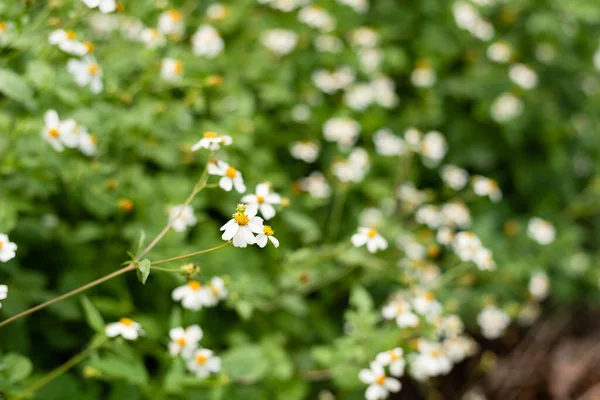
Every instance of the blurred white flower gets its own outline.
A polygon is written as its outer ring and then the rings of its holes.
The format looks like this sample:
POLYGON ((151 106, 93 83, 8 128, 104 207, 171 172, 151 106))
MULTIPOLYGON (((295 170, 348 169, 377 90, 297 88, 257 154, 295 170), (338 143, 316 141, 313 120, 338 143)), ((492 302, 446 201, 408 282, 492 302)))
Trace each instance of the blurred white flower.
POLYGON ((488 47, 487 52, 487 57, 492 61, 503 64, 509 62, 512 57, 513 53, 512 47, 508 43, 500 40, 493 43, 488 47))
POLYGON ((470 212, 467 206, 461 202, 456 201, 452 202, 446 203, 440 208, 440 215, 443 225, 447 227, 464 229, 471 225, 471 217, 470 212))
POLYGON ((244 193, 246 189, 241 172, 234 168, 224 161, 218 160, 212 160, 208 166, 208 171, 209 175, 221 176, 219 182, 219 186, 226 191, 231 191, 233 188, 240 193, 244 193))
POLYGON ((223 279, 219 277, 213 277, 208 285, 203 288, 207 291, 207 295, 205 299, 205 306, 210 307, 217 306, 218 302, 226 298, 228 293, 223 279))
POLYGON ((379 41, 379 37, 377 33, 373 28, 364 26, 352 31, 349 35, 349 42, 353 45, 359 47, 363 47, 372 48, 377 46, 379 41))
POLYGON ((337 0, 338 3, 346 5, 352 8, 358 13, 366 13, 369 8, 369 1, 367 0, 337 0))
POLYGON ((436 235, 436 240, 439 244, 446 245, 450 245, 451 243, 454 239, 454 232, 450 229, 446 227, 441 227, 438 231, 436 235))
POLYGON ((384 318, 389 320, 394 319, 396 323, 399 328, 414 327, 419 326, 419 319, 417 315, 413 311, 412 313, 412 308, 409 303, 404 301, 397 300, 389 303, 383 307, 382 311, 382 315, 384 318))
POLYGON ((430 204, 426 204, 419 208, 415 214, 415 219, 417 223, 428 226, 431 229, 436 229, 441 226, 442 222, 442 216, 440 213, 439 207, 430 204))
POLYGON ((379 400, 386 399, 390 392, 398 392, 401 388, 401 384, 397 379, 393 378, 387 377, 383 366, 376 362, 372 362, 369 369, 362 369, 359 374, 359 379, 364 383, 369 385, 365 393, 366 400, 379 400))
POLYGON ((210 292, 198 281, 191 280, 186 283, 188 284, 175 288, 172 293, 172 299, 175 301, 180 301, 183 307, 190 310, 195 311, 199 310, 209 303, 210 292))
POLYGON ((400 377, 404 375, 405 363, 403 356, 403 349, 398 347, 391 350, 377 354, 376 359, 377 363, 383 366, 388 366, 390 371, 391 376, 400 377))
POLYGON ((164 58, 161 63, 161 76, 165 81, 170 82, 175 82, 180 81, 183 75, 184 69, 183 63, 181 61, 171 58, 164 58))
MULTIPOLYGON (((8 294, 8 287, 5 285, 0 285, 0 300, 4 300, 7 298, 8 294)), ((2 308, 2 304, 0 302, 0 308, 2 308)))
POLYGON ((173 35, 178 36, 183 34, 185 26, 184 25, 182 16, 180 12, 176 10, 170 10, 164 12, 160 14, 158 21, 158 29, 162 34, 167 35, 173 35))
POLYGON ((495 33, 493 25, 481 18, 476 8, 467 2, 463 1, 457 1, 452 8, 454 18, 458 27, 471 33, 473 36, 482 40, 488 40, 492 39, 495 33))
POLYGON ((373 228, 359 227, 358 233, 352 235, 351 240, 352 244, 356 247, 360 247, 366 244, 367 249, 370 253, 374 253, 378 251, 387 249, 388 245, 387 241, 373 228))
POLYGON ((473 355, 477 352, 478 346, 476 342, 472 339, 466 336, 456 336, 446 339, 443 344, 444 351, 451 362, 456 363, 463 361, 464 359, 473 355))
POLYGON ((311 109, 308 105, 304 104, 296 104, 291 110, 291 115, 292 119, 296 122, 305 122, 309 120, 311 116, 311 109))
POLYGON ((384 216, 380 209, 372 207, 364 208, 359 215, 359 221, 361 226, 375 227, 379 225, 383 222, 384 216))
POLYGON ((496 270, 496 265, 493 259, 492 253, 489 249, 481 247, 476 250, 474 257, 472 261, 476 264, 479 270, 496 270))
POLYGON ((452 362, 448 357, 442 344, 422 339, 418 339, 418 353, 411 355, 410 362, 410 373, 412 377, 418 381, 423 381, 431 377, 447 374, 452 369, 452 362))
POLYGON ((420 291, 412 300, 412 305, 415 311, 420 314, 430 317, 439 315, 442 311, 442 305, 436 300, 435 296, 432 292, 424 291, 420 291))
POLYGON ((411 81, 414 86, 421 88, 425 88, 432 87, 436 83, 437 79, 436 73, 428 62, 419 62, 411 74, 411 81))
POLYGON ((531 277, 528 285, 528 289, 533 298, 537 301, 543 301, 548 296, 550 289, 550 281, 547 275, 542 271, 536 271, 531 277))
POLYGON ((441 177, 445 184, 451 188, 455 190, 460 190, 464 188, 468 183, 469 175, 467 171, 454 165, 445 165, 441 170, 441 177))
POLYGON ((271 29, 263 32, 261 39, 264 46, 274 53, 280 56, 289 54, 295 49, 298 41, 298 34, 294 31, 282 29, 271 29))
POLYGON ((87 156, 93 156, 97 154, 97 140, 96 136, 88 133, 86 129, 83 131, 79 132, 78 136, 79 138, 78 146, 80 151, 87 156))
POLYGON ((376 103, 382 107, 387 108, 392 108, 398 105, 399 99, 395 91, 395 85, 392 79, 386 76, 380 76, 370 82, 370 84, 375 104, 376 103))
POLYGON ((236 247, 247 247, 248 244, 256 244, 256 238, 254 234, 263 233, 263 219, 256 216, 259 207, 254 206, 238 205, 236 212, 231 220, 230 220, 219 229, 223 232, 222 239, 228 241, 233 239, 233 245, 236 247))
POLYGON ((594 54, 593 57, 593 63, 596 69, 600 71, 600 48, 598 48, 594 54))
POLYGON ((317 199, 322 199, 330 197, 331 193, 331 187, 329 183, 322 173, 317 171, 313 171, 308 177, 303 178, 298 181, 298 185, 299 189, 309 193, 313 197, 317 199))
POLYGON ((291 143, 290 148, 290 152, 293 158, 309 163, 313 163, 317 160, 319 155, 320 149, 318 142, 310 141, 296 141, 291 143))
POLYGON ((210 59, 215 58, 223 52, 225 44, 217 30, 210 25, 204 24, 206 25, 201 25, 191 38, 193 50, 194 54, 200 56, 210 59))
POLYGON ((386 128, 382 128, 374 133, 373 140, 375 145, 375 149, 378 154, 386 156, 397 156, 401 155, 405 153, 405 148, 404 141, 399 137, 394 134, 390 129, 386 128))
POLYGON ((76 122, 71 119, 60 121, 58 114, 55 110, 49 110, 44 115, 44 119, 45 125, 41 133, 42 138, 52 146, 57 151, 61 152, 64 150, 64 146, 69 145, 66 147, 75 147, 77 138, 74 132, 76 128, 76 122))
POLYGON ((70 59, 67 63, 67 71, 73 75, 78 86, 82 87, 89 86, 92 93, 99 93, 103 90, 102 75, 102 70, 93 56, 85 56, 82 60, 70 59))
POLYGON ((313 43, 316 49, 321 52, 340 53, 343 49, 344 45, 342 40, 332 35, 319 35, 314 39, 313 43))
POLYGON ((326 10, 319 6, 315 5, 310 5, 300 10, 298 14, 298 19, 302 22, 323 32, 328 32, 336 28, 336 21, 326 10))
POLYGON ((116 10, 116 0, 82 0, 85 5, 90 8, 95 8, 97 7, 102 13, 107 14, 105 13, 110 13, 116 10))
POLYGON ((227 17, 228 13, 228 9, 227 6, 221 3, 214 3, 210 5, 209 5, 207 9, 206 10, 206 15, 210 20, 217 21, 223 20, 227 17))
POLYGON ((354 82, 355 78, 355 73, 350 67, 344 66, 332 72, 325 70, 318 70, 313 73, 312 76, 313 83, 322 91, 326 93, 331 94, 339 90, 346 88, 354 82))
POLYGON ((541 43, 536 46, 535 51, 536 58, 541 62, 547 64, 551 64, 556 57, 557 53, 556 48, 552 44, 548 43, 541 43))
POLYGON ((432 168, 438 165, 445 156, 448 150, 447 142, 444 136, 438 131, 429 131, 424 135, 420 145, 420 153, 425 157, 424 162, 425 166, 432 168))
POLYGON ((199 378, 203 379, 206 378, 212 374, 219 372, 221 368, 221 359, 217 356, 214 355, 213 351, 206 349, 198 349, 187 362, 187 368, 199 378))
POLYGON ((349 149, 354 145, 361 131, 361 125, 356 121, 347 117, 343 117, 341 118, 332 118, 326 121, 323 127, 323 132, 324 138, 328 141, 337 142, 340 149, 349 149))
POLYGON ((370 73, 378 70, 381 64, 383 57, 381 50, 377 48, 362 48, 358 50, 358 57, 360 65, 363 71, 370 73))
POLYGON ((496 121, 502 123, 510 120, 522 113, 523 107, 523 102, 519 98, 515 96, 510 93, 504 93, 497 97, 492 104, 490 112, 492 118, 496 121))
POLYGON ((399 236, 397 240, 397 244, 399 248, 403 249, 406 257, 411 260, 416 261, 420 261, 425 259, 427 254, 427 249, 410 234, 404 234, 399 236))
POLYGON ((368 154, 363 148, 355 148, 350 154, 346 160, 335 161, 332 165, 332 173, 342 182, 353 182, 358 183, 362 181, 369 169, 369 165, 370 163, 368 154))
POLYGON ((476 195, 483 197, 488 197, 492 202, 496 203, 502 200, 502 193, 496 181, 482 176, 477 175, 472 177, 472 182, 473 190, 476 195))
POLYGON ((140 336, 144 335, 144 331, 140 324, 128 318, 122 318, 117 322, 107 324, 105 330, 105 334, 110 338, 120 336, 127 340, 136 340, 140 336))
POLYGON ((343 100, 345 105, 354 110, 360 112, 364 111, 373 103, 374 99, 374 92, 370 84, 364 83, 359 83, 353 85, 347 89, 344 95, 343 100))
POLYGON ((170 354, 174 357, 181 354, 185 358, 189 358, 196 349, 199 341, 203 338, 203 330, 197 325, 192 325, 185 328, 179 327, 174 328, 169 331, 169 336, 171 341, 168 345, 170 354))
POLYGON ((491 340, 496 339, 502 336, 505 330, 510 325, 510 318, 505 312, 494 306, 489 305, 485 307, 479 314, 477 318, 477 322, 481 329, 484 337, 491 340))
POLYGON ((265 225, 264 227, 263 225, 263 231, 262 233, 258 233, 256 237, 256 243, 259 247, 263 248, 267 245, 268 241, 272 241, 271 242, 276 248, 279 247, 279 240, 277 239, 273 236, 274 232, 270 225, 269 226, 265 225))
POLYGON ((396 197, 403 202, 404 207, 409 211, 412 211, 421 204, 422 204, 425 199, 424 193, 417 189, 412 182, 411 182, 400 185, 396 191, 396 197))
POLYGON ((147 46, 148 48, 153 49, 166 45, 166 39, 164 35, 158 29, 152 28, 143 28, 140 33, 139 40, 147 46))
POLYGON ((169 212, 169 219, 172 223, 172 229, 177 232, 184 232, 188 227, 192 227, 197 224, 197 219, 194 214, 193 208, 189 205, 178 205, 170 207, 169 212))
POLYGON ((534 240, 543 245, 547 245, 551 243, 555 240, 556 234, 556 230, 554 226, 549 222, 537 217, 534 217, 529 220, 527 231, 529 237, 534 240))
POLYGON ((78 41, 74 32, 70 30, 57 29, 50 34, 48 40, 50 44, 57 45, 63 51, 69 54, 80 56, 82 56, 88 53, 92 50, 91 44, 78 41))
POLYGON ((265 220, 269 220, 275 216, 276 211, 273 205, 281 203, 281 197, 279 194, 271 192, 270 184, 266 183, 261 183, 256 186, 255 194, 249 194, 242 197, 241 202, 250 206, 257 207, 265 220))
POLYGON ((532 69, 526 65, 520 63, 512 65, 509 69, 509 77, 511 81, 519 86, 524 89, 532 89, 537 85, 538 79, 537 73, 532 69))
POLYGON ((290 12, 305 5, 309 3, 309 0, 257 0, 259 3, 266 4, 275 9, 285 12, 290 12))
POLYGON ((204 132, 202 138, 191 147, 191 151, 196 151, 202 148, 214 151, 218 150, 222 146, 220 145, 226 146, 231 145, 233 141, 231 137, 227 135, 219 135, 214 132, 204 132))

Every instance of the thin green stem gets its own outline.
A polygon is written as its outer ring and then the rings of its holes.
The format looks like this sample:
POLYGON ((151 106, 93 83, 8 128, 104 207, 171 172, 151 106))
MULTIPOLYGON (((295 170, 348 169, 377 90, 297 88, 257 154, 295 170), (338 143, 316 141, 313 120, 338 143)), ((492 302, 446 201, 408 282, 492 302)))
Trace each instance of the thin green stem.
POLYGON ((333 204, 329 220, 329 238, 333 240, 336 239, 337 234, 339 227, 346 197, 347 188, 344 184, 340 184, 337 188, 334 197, 333 204))
POLYGON ((183 255, 170 258, 152 262, 152 266, 153 268, 157 265, 158 265, 170 262, 182 260, 196 256, 202 254, 218 250, 225 247, 231 243, 232 242, 227 242, 223 244, 212 248, 211 248, 183 255))
POLYGON ((180 271, 180 269, 178 268, 172 269, 174 268, 166 268, 155 266, 151 266, 151 269, 154 270, 164 272, 176 273, 180 271))

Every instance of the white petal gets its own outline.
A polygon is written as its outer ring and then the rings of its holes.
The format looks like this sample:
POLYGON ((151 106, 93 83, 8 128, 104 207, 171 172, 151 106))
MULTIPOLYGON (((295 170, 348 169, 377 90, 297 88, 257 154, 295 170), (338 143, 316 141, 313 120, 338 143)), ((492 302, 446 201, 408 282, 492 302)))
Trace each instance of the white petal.
POLYGON ((219 186, 224 190, 227 191, 231 191, 231 190, 233 186, 233 182, 230 178, 226 177, 222 177, 219 182, 219 186))
POLYGON ((260 210, 263 216, 266 220, 268 220, 274 217, 276 213, 275 209, 272 205, 267 203, 264 203, 260 205, 260 210))
POLYGON ((237 234, 240 227, 238 224, 234 223, 229 226, 224 232, 222 236, 222 239, 228 241, 232 239, 237 234))
POLYGON ((185 330, 181 327, 177 327, 172 329, 169 331, 169 337, 173 340, 175 341, 185 336, 185 330))
POLYGON ((234 183, 235 188, 239 193, 243 193, 246 191, 246 187, 242 178, 241 173, 238 172, 236 176, 233 180, 233 185, 234 183))
POLYGON ((400 391, 401 387, 400 383, 397 379, 393 378, 386 378, 383 384, 384 387, 388 390, 392 392, 396 392, 400 391))
POLYGON ((261 197, 266 198, 269 193, 270 190, 268 185, 264 183, 260 184, 259 183, 256 187, 256 195, 261 197))
POLYGON ((369 236, 359 233, 352 235, 351 240, 352 244, 356 247, 359 247, 367 243, 368 237, 369 236))
POLYGON ((261 233, 263 233, 264 227, 262 218, 256 217, 254 217, 250 219, 248 226, 252 232, 260 234, 261 233))
POLYGON ((51 128, 58 128, 59 122, 59 118, 57 112, 54 110, 48 110, 44 115, 44 119, 46 127, 51 128))
POLYGON ((279 247, 279 240, 277 239, 273 236, 268 236, 269 240, 273 243, 274 247, 277 248, 279 247))
POLYGON ((256 239, 250 228, 251 227, 245 226, 240 228, 241 231, 244 236, 245 241, 249 244, 254 244, 256 243, 256 239))
POLYGON ((260 234, 256 236, 256 243, 259 247, 264 248, 266 245, 268 241, 268 240, 267 236, 263 234, 260 234))
POLYGON ((118 323, 111 323, 106 325, 105 332, 108 337, 115 337, 121 334, 122 330, 122 324, 117 322, 118 323))
POLYGON ((373 373, 370 369, 362 369, 359 373, 359 378, 363 383, 370 384, 374 382, 376 378, 373 373))
POLYGON ((101 0, 99 7, 99 10, 103 13, 109 13, 115 11, 116 7, 116 3, 115 0, 101 0))

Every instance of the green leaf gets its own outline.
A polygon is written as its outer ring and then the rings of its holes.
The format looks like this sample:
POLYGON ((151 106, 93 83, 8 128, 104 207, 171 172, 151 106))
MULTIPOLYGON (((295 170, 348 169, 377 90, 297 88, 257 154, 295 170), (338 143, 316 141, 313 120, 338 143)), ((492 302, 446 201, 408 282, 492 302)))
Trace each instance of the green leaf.
POLYGON ((138 254, 141 250, 144 244, 145 240, 145 232, 143 229, 140 234, 140 236, 138 240, 137 250, 138 254))
POLYGON ((94 358, 90 361, 89 366, 99 371, 104 377, 115 380, 124 380, 137 385, 144 386, 148 383, 148 374, 141 360, 137 359, 123 358, 119 355, 115 354, 109 354, 98 358, 94 358))
POLYGON ((29 86, 19 75, 12 71, 0 68, 0 92, 13 99, 24 104, 27 108, 33 109, 37 108, 33 96, 33 91, 29 86))
POLYGON ((146 281, 150 274, 151 268, 151 261, 148 259, 143 259, 145 260, 141 260, 138 264, 138 271, 137 269, 139 281, 140 280, 145 285, 146 281))
POLYGON ((242 380, 249 383, 257 381, 263 377, 267 371, 269 367, 268 363, 262 348, 257 345, 243 345, 234 348, 224 354, 222 358, 224 372, 229 374, 232 380, 242 380))
POLYGON ((371 296, 367 290, 363 286, 359 285, 355 285, 352 289, 350 296, 350 304, 356 308, 360 312, 367 312, 372 310, 374 306, 371 296))
POLYGON ((87 323, 94 331, 99 332, 104 332, 105 328, 105 323, 100 313, 90 300, 84 295, 81 299, 82 304, 84 311, 87 323))
POLYGON ((3 372, 10 382, 15 383, 20 381, 28 377, 31 373, 33 369, 33 366, 30 360, 24 356, 14 353, 8 353, 4 357, 0 363, 2 367, 0 371, 3 372))

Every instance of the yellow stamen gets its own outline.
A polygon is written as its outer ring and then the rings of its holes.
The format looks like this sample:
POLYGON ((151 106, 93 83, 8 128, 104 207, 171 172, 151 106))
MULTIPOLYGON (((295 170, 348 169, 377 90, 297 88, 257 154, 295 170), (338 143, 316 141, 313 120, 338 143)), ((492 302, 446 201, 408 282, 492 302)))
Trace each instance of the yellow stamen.
POLYGON ((94 50, 94 46, 91 42, 87 41, 85 42, 84 43, 85 48, 86 46, 87 53, 92 53, 94 50))
POLYGON ((221 86, 223 82, 223 78, 221 76, 217 75, 211 75, 206 78, 206 81, 207 85, 212 86, 221 86))
POLYGON ((96 75, 100 72, 100 68, 97 64, 93 63, 88 66, 88 70, 91 76, 92 75, 96 75))
POLYGON ((374 229, 370 229, 367 234, 369 238, 374 238, 377 234, 378 232, 374 229))
POLYGON ((184 337, 180 337, 182 338, 177 339, 176 343, 181 347, 185 346, 186 344, 187 343, 185 338, 184 337))
POLYGON ((65 32, 68 40, 72 40, 76 39, 76 34, 71 30, 66 30, 65 32))
POLYGON ((248 225, 249 221, 249 216, 244 213, 237 212, 234 216, 233 216, 236 223, 241 226, 245 226, 248 225))
POLYGON ((210 289, 212 293, 212 294, 216 296, 220 295, 220 290, 217 288, 213 286, 212 285, 210 289))
POLYGON ((168 12, 168 13, 170 17, 173 21, 177 22, 181 20, 181 13, 176 10, 172 10, 168 12))
POLYGON ((183 73, 184 70, 183 63, 179 61, 176 61, 174 64, 174 71, 176 74, 180 74, 183 73))
POLYGON ((391 351, 389 352, 391 361, 395 361, 399 360, 400 357, 397 355, 396 354, 394 351, 391 351))
POLYGON ((386 378, 385 375, 383 375, 376 378, 375 382, 379 385, 383 385, 385 381, 386 378))
POLYGON ((400 304, 399 303, 396 307, 396 311, 399 315, 400 314, 404 313, 405 309, 404 311, 404 305, 400 304))
POLYGON ((190 281, 186 284, 194 291, 195 291, 199 290, 202 286, 200 282, 194 281, 190 281))
POLYGON ((442 354, 441 351, 436 349, 431 352, 431 354, 434 358, 438 358, 441 357, 442 354))
POLYGON ((4 246, 4 244, 1 240, 0 243, 0 249, 1 251, 4 246))
POLYGON ((5 32, 7 29, 7 24, 4 22, 0 21, 0 32, 5 32))
POLYGON ((48 133, 50 137, 54 138, 54 139, 58 138, 60 134, 58 130, 54 128, 50 129, 49 129, 48 133))
POLYGON ((237 171, 236 169, 232 167, 228 167, 226 171, 225 172, 225 176, 226 176, 232 179, 236 177, 237 173, 237 171))
POLYGON ((435 298, 434 294, 432 292, 428 292, 424 294, 424 298, 428 301, 433 301, 435 298))
POLYGON ((257 202, 260 204, 264 202, 265 200, 266 199, 262 196, 256 196, 257 202))
POLYGON ((120 321, 120 323, 128 327, 132 326, 134 322, 134 321, 128 318, 121 318, 120 321))
POLYGON ((198 365, 204 365, 208 360, 208 358, 206 356, 202 355, 197 355, 195 359, 198 365))
POLYGON ((269 226, 265 225, 263 229, 264 234, 267 236, 272 236, 274 233, 273 229, 269 226))
POLYGON ((213 132, 206 132, 203 134, 203 138, 208 138, 213 139, 211 138, 216 138, 218 137, 217 133, 213 132))
POLYGON ((96 136, 94 135, 90 135, 90 139, 93 144, 96 144, 98 140, 96 136))

